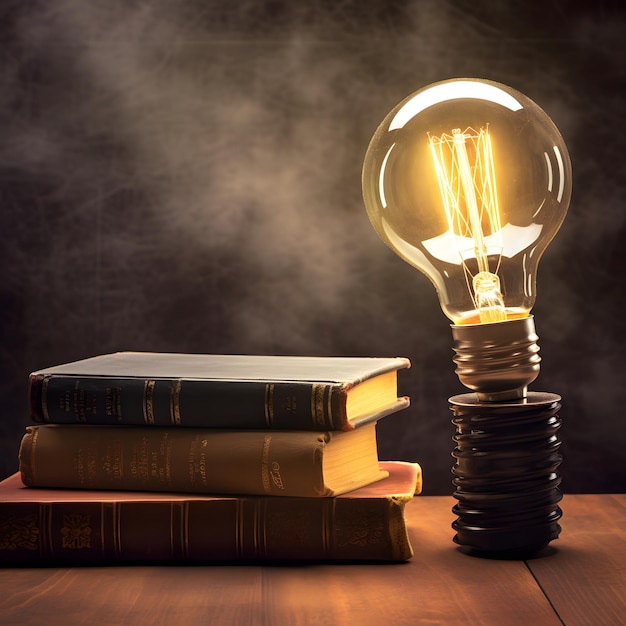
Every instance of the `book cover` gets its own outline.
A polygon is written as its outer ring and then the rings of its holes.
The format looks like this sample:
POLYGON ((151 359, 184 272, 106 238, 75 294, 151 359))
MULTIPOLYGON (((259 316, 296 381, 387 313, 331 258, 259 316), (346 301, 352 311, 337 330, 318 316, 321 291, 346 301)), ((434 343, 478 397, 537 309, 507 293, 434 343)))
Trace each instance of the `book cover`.
POLYGON ((42 487, 207 493, 321 497, 338 495, 384 478, 385 474, 379 469, 376 435, 376 423, 372 422, 352 431, 247 431, 165 427, 154 428, 118 426, 38 425, 27 427, 19 452, 19 467, 24 483, 34 487, 42 487))
POLYGON ((36 423, 114 424, 256 429, 349 430, 409 406, 409 400, 397 394, 397 371, 411 366, 409 360, 401 357, 327 357, 191 354, 140 352, 118 352, 42 369, 31 373, 29 377, 30 415, 36 423))
POLYGON ((370 561, 404 561, 413 555, 404 517, 404 507, 421 489, 422 474, 418 463, 388 462, 380 463, 380 469, 389 477, 374 484, 335 498, 293 498, 217 496, 193 496, 180 494, 58 490, 25 488, 18 473, 0 483, 0 562, 24 564, 64 563, 179 562, 298 560, 323 561, 347 560, 370 561))

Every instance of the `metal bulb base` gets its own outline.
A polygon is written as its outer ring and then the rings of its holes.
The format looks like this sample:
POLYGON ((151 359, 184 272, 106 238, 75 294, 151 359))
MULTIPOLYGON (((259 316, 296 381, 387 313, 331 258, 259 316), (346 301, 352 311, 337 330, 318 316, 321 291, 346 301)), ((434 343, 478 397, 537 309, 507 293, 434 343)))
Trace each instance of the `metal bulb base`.
POLYGON ((529 317, 485 324, 451 325, 454 342, 456 372, 462 384, 477 394, 479 401, 489 401, 516 400, 526 396, 528 385, 536 379, 539 373, 541 358, 538 354, 539 350, 533 315, 529 317))

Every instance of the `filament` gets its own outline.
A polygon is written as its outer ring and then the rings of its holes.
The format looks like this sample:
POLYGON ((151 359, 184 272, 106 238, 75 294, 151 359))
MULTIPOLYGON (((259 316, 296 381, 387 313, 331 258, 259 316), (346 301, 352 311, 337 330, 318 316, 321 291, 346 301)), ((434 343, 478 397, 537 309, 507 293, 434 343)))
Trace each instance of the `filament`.
MULTIPOLYGON (((481 322, 499 321, 506 318, 498 277, 489 270, 489 251, 485 242, 486 237, 497 238, 502 228, 498 203, 495 167, 491 139, 487 128, 481 128, 478 132, 469 126, 466 130, 453 129, 450 134, 443 134, 439 137, 429 136, 431 153, 448 226, 451 232, 471 241, 473 256, 476 260, 478 271, 472 282, 474 304, 479 311, 481 322)), ((471 274, 464 260, 470 256, 467 250, 458 250, 467 273, 471 274)))

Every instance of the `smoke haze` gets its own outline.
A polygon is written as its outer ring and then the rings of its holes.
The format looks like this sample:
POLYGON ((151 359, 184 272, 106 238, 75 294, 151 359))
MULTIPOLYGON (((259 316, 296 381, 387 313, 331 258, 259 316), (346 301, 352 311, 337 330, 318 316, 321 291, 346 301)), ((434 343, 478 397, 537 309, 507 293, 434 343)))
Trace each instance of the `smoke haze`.
POLYGON ((4 475, 15 470, 17 446, 26 422, 25 380, 33 369, 114 350, 408 356, 414 364, 402 382, 412 408, 381 424, 381 457, 419 460, 426 469, 426 493, 450 493, 452 430, 446 398, 462 390, 453 370, 450 331, 428 280, 401 261, 375 236, 361 200, 360 170, 367 145, 379 122, 398 101, 427 83, 455 76, 480 76, 509 84, 537 101, 555 121, 568 143, 574 166, 574 196, 568 217, 540 266, 536 318, 543 359, 539 387, 565 396, 566 490, 613 490, 626 477, 618 459, 624 431, 617 424, 625 336, 616 330, 625 310, 622 275, 613 268, 624 268, 624 138, 616 131, 624 108, 623 42, 624 12, 605 3, 567 13, 558 2, 536 7, 505 3, 422 0, 317 2, 203 1, 105 2, 8 0, 0 10, 3 46, 0 66, 2 279, 1 283, 3 415, 0 427, 4 475), (590 475, 588 466, 604 467, 590 475))

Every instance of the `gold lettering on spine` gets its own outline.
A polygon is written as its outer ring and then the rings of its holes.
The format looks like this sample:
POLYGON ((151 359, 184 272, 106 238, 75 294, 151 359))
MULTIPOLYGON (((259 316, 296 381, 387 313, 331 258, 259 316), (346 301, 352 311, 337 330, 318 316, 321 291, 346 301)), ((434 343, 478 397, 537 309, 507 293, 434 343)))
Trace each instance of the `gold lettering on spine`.
POLYGON ((47 376, 43 378, 42 385, 42 411, 44 419, 46 422, 50 421, 48 410, 48 399, 47 401, 48 386, 50 378, 51 377, 47 376))
POLYGON ((282 490, 284 489, 284 485, 281 474, 281 468, 279 463, 275 460, 270 462, 270 446, 272 437, 268 434, 264 438, 262 453, 261 471, 263 488, 266 493, 271 493, 273 487, 282 490))
POLYGON ((96 476, 98 462, 97 457, 97 447, 95 443, 90 445, 80 446, 77 450, 73 460, 73 467, 80 482, 81 486, 88 486, 92 485, 96 476))
POLYGON ((171 479, 171 446, 168 432, 162 433, 157 448, 154 440, 155 447, 149 451, 149 459, 148 459, 150 479, 153 483, 156 479, 163 486, 169 486, 171 479))
MULTIPOLYGON (((207 469, 209 461, 206 454, 206 450, 208 446, 208 439, 202 437, 198 434, 191 442, 189 449, 188 463, 189 481, 192 486, 196 486, 199 482, 206 488, 208 480, 207 469)), ((171 461, 168 457, 168 467, 171 461)))
POLYGON ((114 437, 111 441, 106 443, 105 449, 101 461, 101 470, 109 480, 111 484, 119 483, 124 477, 123 454, 123 441, 118 437, 114 437))
POLYGON ((326 426, 326 411, 325 398, 326 384, 312 384, 311 391, 311 412, 314 425, 324 427, 326 426))
POLYGON ((72 396, 72 405, 74 417, 77 422, 86 422, 87 408, 87 400, 85 391, 80 388, 80 380, 77 380, 74 385, 74 388, 72 396))
POLYGON ((133 478, 143 483, 147 482, 149 478, 149 438, 143 435, 138 442, 133 446, 132 453, 132 457, 130 463, 130 473, 133 478))
POLYGON ((264 405, 266 426, 271 427, 274 422, 274 395, 275 385, 272 383, 267 383, 265 386, 265 400, 264 405))
POLYGON ((152 380, 144 380, 143 403, 143 412, 144 422, 148 424, 154 424, 155 421, 154 414, 153 397, 156 381, 152 380))
POLYGON ((266 493, 271 493, 271 486, 269 466, 269 452, 271 440, 271 435, 265 435, 263 444, 262 455, 262 463, 261 467, 262 477, 262 482, 263 488, 266 493))
POLYGON ((182 384, 182 380, 174 380, 171 387, 170 398, 170 420, 172 424, 177 425, 181 425, 180 406, 180 396, 182 384))

